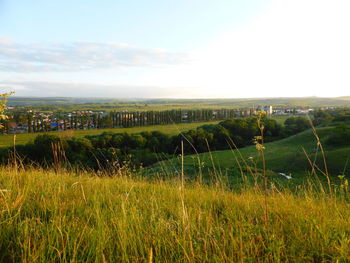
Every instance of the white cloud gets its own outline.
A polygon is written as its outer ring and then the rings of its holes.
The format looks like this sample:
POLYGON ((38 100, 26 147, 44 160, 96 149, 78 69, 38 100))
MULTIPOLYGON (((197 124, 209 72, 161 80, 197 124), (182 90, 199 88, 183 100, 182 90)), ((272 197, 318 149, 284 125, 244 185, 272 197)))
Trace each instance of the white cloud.
MULTIPOLYGON (((191 65, 179 66, 169 69, 162 69, 157 80, 159 85, 165 85, 169 84, 181 86, 201 86, 204 94, 217 97, 294 96, 332 96, 349 95, 350 85, 350 36, 349 32, 350 18, 350 1, 346 0, 327 1, 323 0, 302 0, 284 1, 275 1, 271 9, 248 24, 232 32, 228 32, 209 45, 194 52, 193 56, 197 58, 196 62, 191 65)), ((150 84, 156 77, 150 76, 144 80, 150 84)))
MULTIPOLYGON (((105 96, 146 97, 273 97, 288 96, 339 96, 350 95, 350 36, 348 28, 350 24, 350 0, 277 0, 265 13, 239 28, 227 33, 198 49, 182 54, 155 49, 144 49, 122 44, 110 43, 102 44, 83 42, 77 42, 69 44, 23 45, 14 43, 7 39, 0 39, 0 71, 35 72, 47 71, 60 72, 55 75, 34 73, 25 75, 25 81, 16 84, 30 89, 37 94, 43 93, 57 94, 57 90, 66 89, 77 95, 81 94, 95 96, 103 89, 105 96), (112 69, 124 67, 123 73, 97 71, 97 69, 112 69), (92 69, 86 73, 69 73, 67 72, 92 69), (81 83, 85 82, 97 84, 83 85, 74 85, 73 82, 81 83), (173 65, 170 67, 157 67, 160 65, 173 65), (63 85, 55 85, 64 81, 68 82, 63 85), (138 66, 147 66, 139 70, 138 66)), ((18 74, 18 78, 14 75, 7 79, 22 80, 24 75, 18 74)))
POLYGON ((66 44, 49 43, 43 44, 21 44, 12 42, 5 38, 0 38, 0 70, 12 72, 58 72, 77 71, 118 68, 135 67, 156 67, 181 63, 185 63, 189 59, 186 54, 171 52, 160 49, 147 49, 133 46, 121 43, 103 43, 81 42, 74 42, 66 44))
POLYGON ((195 96, 199 94, 190 93, 188 88, 180 87, 163 87, 147 85, 134 85, 130 84, 126 85, 115 85, 97 84, 77 82, 43 81, 0 81, 0 88, 1 92, 6 92, 15 91, 15 96, 36 97, 48 96, 61 97, 104 97, 127 98, 165 98, 163 97, 174 98, 178 97, 178 94, 187 94, 191 96, 195 96))

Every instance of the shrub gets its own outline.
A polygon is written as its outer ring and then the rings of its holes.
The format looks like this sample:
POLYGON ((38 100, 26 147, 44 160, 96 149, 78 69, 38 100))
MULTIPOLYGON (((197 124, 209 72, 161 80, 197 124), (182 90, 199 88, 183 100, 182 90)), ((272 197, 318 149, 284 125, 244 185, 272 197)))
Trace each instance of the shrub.
POLYGON ((333 129, 331 135, 326 142, 327 144, 337 146, 344 145, 350 145, 350 126, 345 124, 340 124, 333 129))

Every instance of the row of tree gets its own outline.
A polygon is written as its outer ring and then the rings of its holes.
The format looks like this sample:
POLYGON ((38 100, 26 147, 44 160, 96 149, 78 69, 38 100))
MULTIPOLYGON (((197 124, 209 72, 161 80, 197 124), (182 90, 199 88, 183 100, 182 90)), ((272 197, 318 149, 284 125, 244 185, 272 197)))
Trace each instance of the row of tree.
POLYGON ((313 114, 313 123, 316 127, 321 125, 325 126, 330 125, 335 125, 339 123, 350 123, 350 109, 348 108, 333 108, 335 109, 321 110, 316 110, 313 114))
MULTIPOLYGON (((79 129, 113 128, 118 127, 128 127, 154 125, 160 125, 187 122, 196 122, 217 120, 221 120, 247 115, 246 111, 231 109, 220 109, 216 110, 208 109, 200 109, 196 110, 178 110, 156 111, 132 112, 120 112, 114 111, 103 113, 77 112, 68 114, 60 113, 55 113, 48 117, 43 114, 35 114, 32 112, 15 112, 8 120, 3 120, 4 132, 10 132, 10 123, 15 123, 17 127, 25 127, 29 133, 34 132, 45 132, 54 130, 79 129)), ((250 111, 249 113, 250 117, 252 114, 250 111)))
MULTIPOLYGON (((43 165, 47 165, 57 162, 57 158, 61 160, 66 160, 72 165, 95 169, 105 168, 116 163, 121 166, 124 162, 131 162, 134 166, 149 165, 159 160, 160 156, 168 158, 181 153, 181 141, 184 141, 184 152, 187 154, 205 152, 209 150, 219 150, 228 149, 232 142, 238 147, 243 147, 253 143, 254 136, 258 136, 259 132, 256 118, 237 118, 235 119, 228 119, 217 124, 204 125, 192 130, 174 136, 170 136, 157 131, 151 132, 143 132, 139 134, 117 133, 103 133, 99 135, 87 136, 84 138, 75 138, 65 139, 58 136, 47 134, 37 136, 33 143, 29 143, 22 146, 17 146, 16 152, 25 162, 30 163, 34 162, 43 165)), ((265 141, 273 141, 301 131, 308 128, 308 120, 301 117, 294 117, 287 120, 288 125, 283 127, 273 119, 267 118, 263 118, 265 141)), ((1 150, 0 157, 4 163, 12 156, 12 148, 1 150)))

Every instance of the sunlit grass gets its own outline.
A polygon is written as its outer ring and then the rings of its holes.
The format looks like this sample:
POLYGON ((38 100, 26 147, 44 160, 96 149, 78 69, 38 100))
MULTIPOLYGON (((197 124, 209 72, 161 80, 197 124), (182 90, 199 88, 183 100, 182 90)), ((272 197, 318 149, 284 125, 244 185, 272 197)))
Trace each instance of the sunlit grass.
MULTIPOLYGON (((264 196, 261 190, 253 186, 229 189, 221 184, 210 186, 194 182, 184 186, 184 208, 181 201, 181 181, 176 179, 169 181, 149 181, 127 177, 108 177, 100 178, 88 173, 84 173, 77 175, 62 171, 57 174, 53 172, 40 170, 16 171, 7 167, 0 169, 0 236, 0 262, 147 262, 151 259, 156 262, 321 262, 326 260, 344 262, 350 259, 350 212, 347 194, 330 196, 322 192, 317 184, 302 185, 297 193, 292 193, 287 189, 277 189, 271 184, 267 200, 269 207, 269 223, 266 227, 264 220, 264 196)), ((136 177, 135 173, 128 176, 136 177)))

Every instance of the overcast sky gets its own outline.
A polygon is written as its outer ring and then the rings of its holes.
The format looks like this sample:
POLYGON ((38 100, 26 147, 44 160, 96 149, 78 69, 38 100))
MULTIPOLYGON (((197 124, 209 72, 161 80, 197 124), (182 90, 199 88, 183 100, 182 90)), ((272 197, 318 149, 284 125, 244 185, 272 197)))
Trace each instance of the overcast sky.
POLYGON ((266 1, 260 0, 116 0, 0 0, 0 91, 14 90, 18 96, 119 97, 146 98, 218 98, 316 96, 330 97, 350 95, 350 0, 270 0, 266 1))

